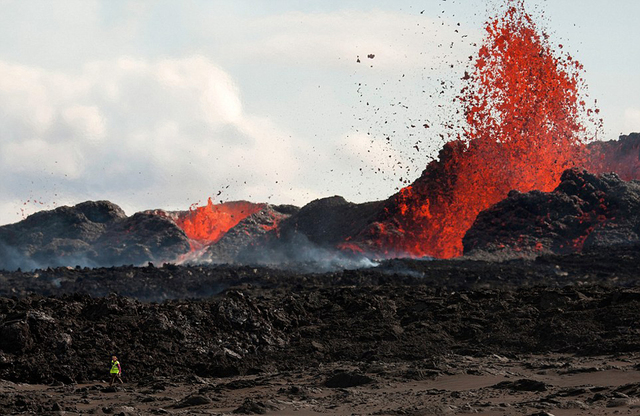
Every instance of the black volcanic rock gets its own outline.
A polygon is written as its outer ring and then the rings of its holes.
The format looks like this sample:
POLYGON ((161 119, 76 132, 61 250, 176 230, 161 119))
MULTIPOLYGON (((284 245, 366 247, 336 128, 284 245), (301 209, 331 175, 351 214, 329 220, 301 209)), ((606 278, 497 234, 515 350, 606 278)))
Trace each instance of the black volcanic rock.
MULTIPOLYGON (((389 276, 389 283, 358 284, 353 271, 322 276, 290 274, 287 284, 266 269, 259 270, 253 279, 271 280, 270 286, 246 285, 244 289, 232 288, 204 299, 150 302, 114 295, 98 298, 78 293, 46 297, 38 295, 0 297, 0 379, 16 382, 43 383, 83 383, 108 377, 110 354, 116 354, 121 359, 126 383, 139 382, 162 386, 181 377, 223 377, 249 374, 285 372, 305 368, 322 368, 328 363, 357 363, 358 370, 346 368, 327 376, 325 386, 341 388, 365 384, 373 378, 367 364, 407 361, 423 366, 453 354, 478 357, 494 354, 509 356, 552 353, 605 355, 639 351, 640 341, 634 328, 640 295, 637 287, 613 286, 578 284, 593 266, 588 259, 575 254, 564 259, 546 257, 546 261, 580 261, 581 266, 571 278, 573 285, 544 287, 531 275, 526 287, 505 288, 505 282, 496 280, 488 287, 472 290, 465 284, 453 291, 450 286, 416 280, 413 284, 393 283, 397 278, 389 276)), ((138 282, 141 273, 150 276, 147 282, 157 284, 160 273, 171 272, 175 287, 189 286, 196 267, 172 266, 170 271, 163 268, 126 268, 131 282, 138 282)), ((461 268, 458 261, 441 262, 431 273, 441 275, 445 265, 458 282, 468 281, 464 274, 526 276, 522 271, 506 265, 494 266, 495 273, 483 273, 469 260, 461 268)), ((539 388, 534 384, 514 380, 502 388, 533 391, 539 388)), ((545 276, 549 267, 545 262, 530 261, 527 268, 545 276)), ((246 273, 250 270, 210 268, 201 272, 246 273)), ((113 279, 113 269, 98 271, 106 283, 113 279)), ((617 268, 618 258, 605 259, 606 268, 617 268)), ((637 284, 636 268, 625 268, 637 284)), ((237 381, 227 383, 228 388, 244 388, 237 381)), ((97 270, 73 270, 87 276, 97 270)), ((427 271, 435 262, 422 262, 427 271)), ((637 267, 639 258, 636 250, 633 265, 637 267)), ((41 271, 39 281, 50 271, 41 271)), ((80 283, 88 287, 86 278, 80 283)))
POLYGON ((374 217, 378 215, 383 206, 383 201, 370 202, 359 204, 349 202, 339 195, 312 201, 300 209, 297 213, 286 220, 277 228, 281 239, 291 238, 296 234, 303 234, 310 242, 323 246, 334 246, 344 242, 368 226, 374 217))
POLYGON ((72 207, 64 206, 53 210, 36 212, 18 223, 0 227, 0 235, 6 243, 14 245, 44 245, 50 243, 55 239, 77 239, 89 242, 94 241, 105 231, 106 227, 115 222, 127 217, 120 207, 108 201, 88 201, 72 207))
POLYGON ((137 214, 129 218, 120 207, 108 201, 88 201, 72 207, 65 206, 48 211, 38 212, 17 223, 0 227, 0 269, 12 270, 19 268, 27 269, 77 265, 94 266, 105 266, 153 261, 172 260, 179 254, 187 252, 190 246, 184 232, 168 219, 146 214, 137 214))
POLYGON ((324 383, 326 387, 333 388, 343 388, 354 387, 372 383, 374 380, 370 377, 363 374, 346 372, 340 372, 327 379, 324 383))
POLYGON ((479 214, 463 240, 465 254, 476 252, 504 252, 526 254, 535 254, 544 252, 567 253, 607 246, 632 244, 640 241, 640 182, 634 180, 627 182, 614 173, 596 176, 583 170, 573 169, 564 172, 559 185, 554 191, 548 193, 537 191, 522 193, 513 190, 507 198, 479 214))
POLYGON ((517 391, 529 391, 542 392, 547 391, 549 386, 545 383, 541 381, 534 380, 528 379, 520 379, 516 381, 503 381, 491 387, 497 389, 503 389, 517 391))
POLYGON ((135 264, 148 261, 173 261, 178 254, 187 253, 190 249, 189 241, 183 231, 170 219, 151 214, 137 213, 116 223, 102 234, 95 244, 95 249, 98 254, 97 260, 99 264, 135 264))
POLYGON ((265 264, 280 267, 289 267, 302 268, 307 271, 324 271, 336 269, 366 267, 370 266, 357 248, 354 253, 346 249, 350 239, 368 226, 379 213, 383 206, 383 201, 358 204, 349 202, 339 196, 314 200, 289 217, 281 221, 278 226, 240 251, 234 260, 239 264, 265 264))

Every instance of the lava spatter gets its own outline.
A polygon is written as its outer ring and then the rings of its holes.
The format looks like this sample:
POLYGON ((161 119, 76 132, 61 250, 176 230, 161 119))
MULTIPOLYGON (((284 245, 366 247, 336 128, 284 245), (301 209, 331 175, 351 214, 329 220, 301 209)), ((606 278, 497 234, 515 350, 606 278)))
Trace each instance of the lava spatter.
POLYGON ((237 201, 218 204, 214 204, 209 197, 207 205, 191 207, 186 214, 178 216, 175 221, 178 226, 183 229, 185 233, 190 239, 203 245, 208 245, 217 242, 226 232, 248 216, 256 213, 265 207, 265 204, 258 204, 245 201, 237 201))
POLYGON ((463 79, 464 87, 456 100, 462 105, 467 123, 455 140, 446 144, 440 153, 438 161, 431 162, 418 180, 395 195, 388 206, 385 216, 378 221, 386 226, 371 226, 364 234, 378 240, 376 245, 393 254, 401 252, 416 256, 452 257, 462 254, 462 239, 479 212, 505 198, 510 190, 525 192, 532 190, 552 191, 558 184, 562 172, 571 167, 583 165, 586 137, 584 120, 589 112, 583 98, 585 85, 581 77, 582 65, 568 54, 557 54, 552 48, 546 33, 540 30, 521 1, 508 1, 503 14, 486 22, 485 38, 471 70, 463 79))

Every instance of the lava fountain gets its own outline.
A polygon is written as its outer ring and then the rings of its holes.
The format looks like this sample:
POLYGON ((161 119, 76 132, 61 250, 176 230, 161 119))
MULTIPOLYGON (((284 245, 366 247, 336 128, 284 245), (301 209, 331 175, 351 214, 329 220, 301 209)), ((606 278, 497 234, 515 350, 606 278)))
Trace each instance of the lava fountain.
POLYGON ((571 167, 583 165, 585 159, 586 127, 599 111, 587 108, 584 98, 585 85, 581 74, 584 67, 567 53, 556 53, 550 44, 548 35, 540 29, 526 11, 522 0, 508 2, 499 16, 488 21, 485 26, 485 37, 471 70, 463 77, 464 87, 456 99, 464 109, 466 126, 441 150, 438 161, 431 162, 418 180, 395 195, 388 205, 384 217, 360 236, 375 241, 368 248, 391 254, 405 253, 415 256, 454 257, 462 254, 462 239, 479 212, 504 199, 511 189, 526 192, 532 190, 551 191, 558 185, 562 172, 571 167))

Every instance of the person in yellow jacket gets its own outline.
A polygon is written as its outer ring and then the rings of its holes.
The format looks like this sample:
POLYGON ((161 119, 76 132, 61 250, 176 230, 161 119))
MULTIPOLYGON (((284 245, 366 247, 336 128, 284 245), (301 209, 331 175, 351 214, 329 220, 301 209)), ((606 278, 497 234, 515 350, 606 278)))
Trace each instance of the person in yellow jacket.
POLYGON ((121 378, 121 367, 119 362, 116 356, 114 355, 112 356, 110 374, 111 375, 110 386, 114 383, 117 378, 119 380, 122 385, 124 383, 123 382, 121 378))

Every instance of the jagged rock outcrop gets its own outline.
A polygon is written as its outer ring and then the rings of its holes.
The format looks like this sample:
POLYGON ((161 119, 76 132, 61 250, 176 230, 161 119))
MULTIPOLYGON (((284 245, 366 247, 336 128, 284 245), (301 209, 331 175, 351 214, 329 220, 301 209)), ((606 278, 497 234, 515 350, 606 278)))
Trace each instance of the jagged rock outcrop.
POLYGON ((598 247, 631 244, 640 242, 640 182, 634 180, 627 182, 614 173, 595 175, 584 170, 572 169, 564 172, 559 185, 552 193, 534 191, 526 193, 512 191, 507 198, 479 214, 473 225, 467 232, 463 241, 465 254, 481 251, 486 252, 504 251, 516 254, 533 254, 546 252, 565 253, 593 249, 598 247))
POLYGON ((363 258, 358 247, 353 251, 349 245, 350 238, 366 228, 383 207, 383 201, 358 204, 349 202, 339 195, 312 201, 284 220, 275 228, 238 253, 235 261, 245 264, 265 264, 286 267, 294 265, 307 271, 325 271, 333 269, 367 267, 361 263, 363 258))
POLYGON ((384 202, 380 201, 358 204, 346 201, 342 196, 333 196, 312 201, 303 207, 292 217, 282 223, 278 230, 280 237, 285 239, 290 238, 295 234, 302 234, 312 243, 324 246, 335 246, 343 243, 369 225, 373 218, 378 215, 383 206, 384 202))

